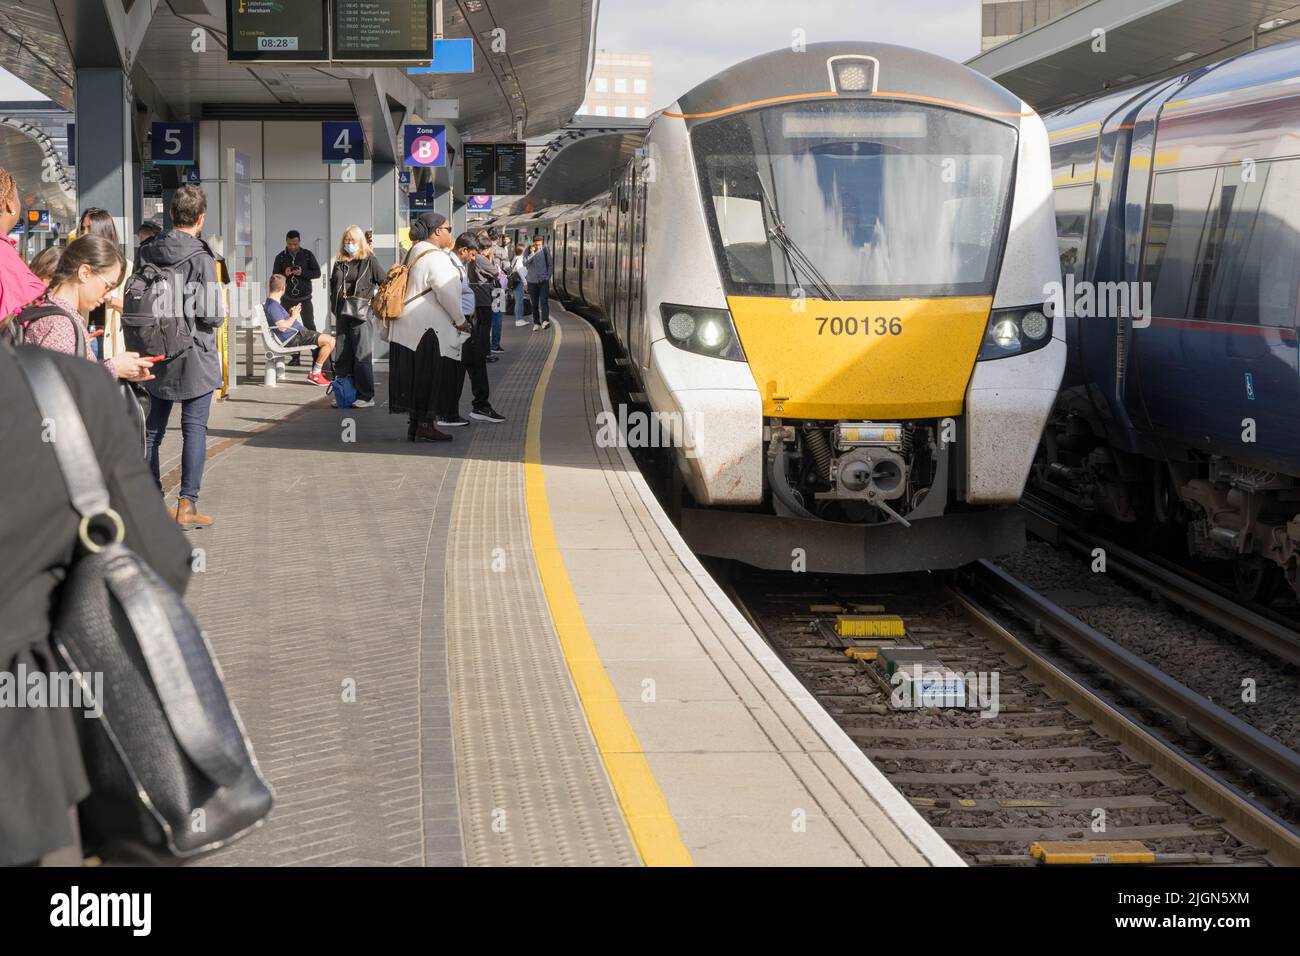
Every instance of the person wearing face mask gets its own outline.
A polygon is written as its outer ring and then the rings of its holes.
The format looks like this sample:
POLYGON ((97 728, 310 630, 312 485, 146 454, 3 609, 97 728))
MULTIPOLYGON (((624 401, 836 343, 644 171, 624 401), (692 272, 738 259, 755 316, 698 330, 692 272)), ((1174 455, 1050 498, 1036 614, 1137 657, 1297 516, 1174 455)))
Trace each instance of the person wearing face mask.
POLYGON ((370 319, 370 304, 385 275, 359 227, 351 224, 344 232, 330 277, 330 307, 335 320, 336 338, 339 344, 339 352, 334 361, 336 377, 350 376, 357 391, 356 407, 374 406, 373 331, 370 319))
MULTIPOLYGON (((76 238, 62 251, 44 296, 22 310, 15 319, 22 327, 22 342, 69 354, 79 354, 92 361, 99 361, 91 347, 87 327, 89 317, 108 297, 120 281, 125 262, 116 244, 108 239, 91 234, 76 238)), ((152 359, 128 351, 103 361, 103 366, 117 378, 134 382, 151 380, 152 359)))
POLYGON ((178 525, 186 529, 211 525, 214 519, 199 512, 198 503, 207 450, 206 439, 213 394, 222 384, 221 358, 217 350, 216 331, 224 321, 219 291, 216 259, 210 247, 199 237, 206 220, 207 196, 199 186, 185 185, 175 191, 169 211, 173 228, 140 247, 139 260, 177 274, 184 294, 184 317, 193 329, 193 346, 154 367, 155 380, 144 385, 151 399, 146 426, 146 446, 151 473, 161 489, 159 454, 174 403, 181 405, 182 454, 180 490, 173 515, 178 525))
POLYGON ((45 284, 29 269, 17 252, 15 239, 9 235, 16 225, 21 215, 21 201, 16 181, 8 172, 0 167, 0 329, 5 328, 10 317, 45 291, 45 284))

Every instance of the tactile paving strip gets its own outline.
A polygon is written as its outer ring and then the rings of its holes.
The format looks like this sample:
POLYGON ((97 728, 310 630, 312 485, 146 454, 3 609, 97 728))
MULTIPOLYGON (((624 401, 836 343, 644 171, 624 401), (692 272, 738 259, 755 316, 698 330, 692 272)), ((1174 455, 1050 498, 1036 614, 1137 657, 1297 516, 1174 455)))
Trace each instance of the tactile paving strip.
POLYGON ((188 601, 207 630, 264 771, 276 791, 276 805, 267 825, 227 849, 195 862, 205 865, 447 865, 463 863, 451 735, 440 591, 449 508, 461 464, 453 448, 404 442, 405 420, 380 407, 344 412, 321 405, 308 409, 209 461, 202 500, 218 524, 189 534, 191 546, 205 549, 206 569, 189 586, 188 601))
POLYGON ((554 628, 532 554, 524 491, 524 449, 529 403, 553 338, 549 332, 531 333, 523 355, 492 389, 492 401, 508 423, 475 425, 458 484, 447 547, 446 626, 457 772, 466 861, 472 865, 635 865, 639 862, 571 680, 554 628))

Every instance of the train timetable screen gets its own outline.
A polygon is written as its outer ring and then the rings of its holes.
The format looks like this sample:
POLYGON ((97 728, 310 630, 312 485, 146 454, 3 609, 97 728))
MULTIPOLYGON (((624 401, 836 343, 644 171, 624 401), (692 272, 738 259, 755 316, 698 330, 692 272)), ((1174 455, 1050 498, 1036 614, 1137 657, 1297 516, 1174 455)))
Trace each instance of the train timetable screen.
POLYGON ((235 61, 280 60, 285 61, 326 61, 329 56, 327 38, 328 0, 227 0, 228 60, 235 61))
POLYGON ((333 59, 338 60, 365 61, 430 61, 432 54, 432 0, 333 0, 333 59))

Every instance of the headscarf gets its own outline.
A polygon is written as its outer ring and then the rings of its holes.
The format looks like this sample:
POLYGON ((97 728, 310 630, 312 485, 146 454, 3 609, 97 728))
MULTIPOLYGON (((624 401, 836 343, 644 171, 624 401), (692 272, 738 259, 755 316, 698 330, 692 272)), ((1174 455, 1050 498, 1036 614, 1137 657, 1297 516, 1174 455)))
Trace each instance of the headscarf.
POLYGON ((446 217, 436 212, 428 211, 422 213, 413 220, 409 228, 410 237, 415 242, 431 240, 432 235, 447 222, 446 217))

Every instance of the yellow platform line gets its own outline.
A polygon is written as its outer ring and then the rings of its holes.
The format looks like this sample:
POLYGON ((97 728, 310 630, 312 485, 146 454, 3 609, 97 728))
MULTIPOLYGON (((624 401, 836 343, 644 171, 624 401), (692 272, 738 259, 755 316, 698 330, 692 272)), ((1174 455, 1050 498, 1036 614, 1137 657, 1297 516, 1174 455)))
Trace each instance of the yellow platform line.
POLYGON ((692 866, 693 861, 637 737, 619 701, 585 621, 554 532, 541 457, 541 429, 544 399, 562 340, 559 322, 553 323, 554 339, 531 400, 525 446, 525 494, 532 546, 541 581, 559 641, 582 706, 632 838, 645 866, 692 866))

